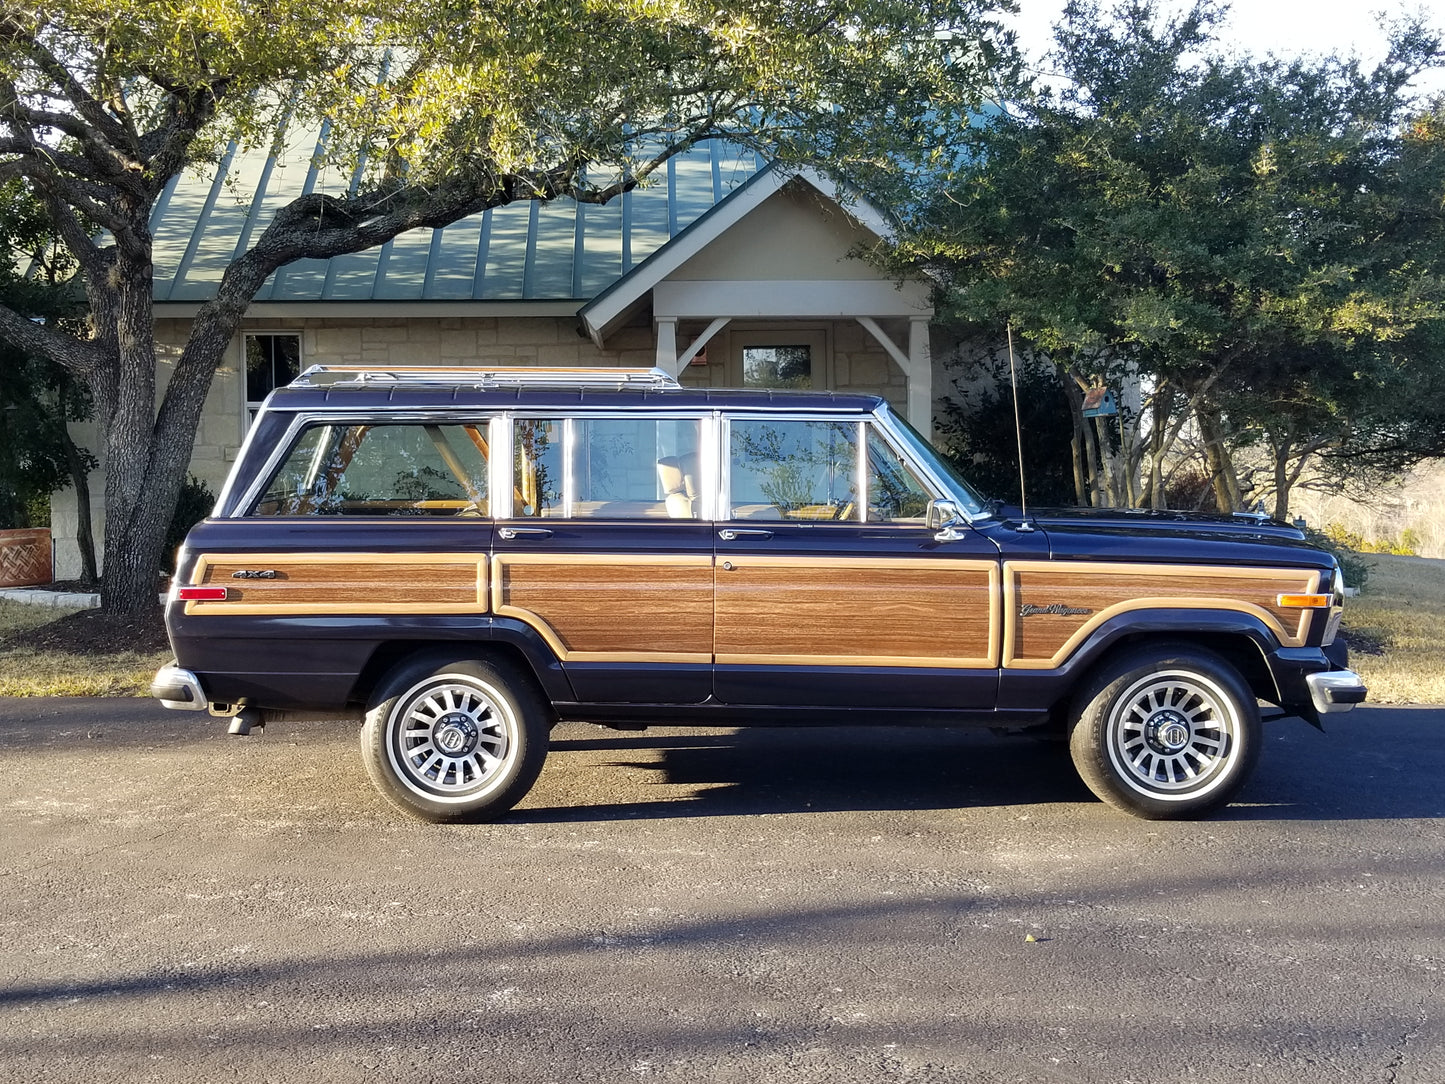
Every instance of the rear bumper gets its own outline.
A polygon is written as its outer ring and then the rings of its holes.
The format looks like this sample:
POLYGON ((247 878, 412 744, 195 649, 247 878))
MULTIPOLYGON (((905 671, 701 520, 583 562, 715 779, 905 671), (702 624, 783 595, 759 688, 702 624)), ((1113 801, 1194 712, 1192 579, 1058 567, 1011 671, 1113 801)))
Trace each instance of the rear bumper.
POLYGON ((1321 714, 1349 711, 1356 705, 1364 701, 1368 691, 1359 675, 1349 670, 1335 670, 1309 674, 1305 679, 1316 711, 1321 714))
POLYGON ((192 672, 173 665, 165 665, 158 671, 150 686, 150 695, 159 701, 164 707, 181 710, 207 710, 208 702, 197 676, 192 672))

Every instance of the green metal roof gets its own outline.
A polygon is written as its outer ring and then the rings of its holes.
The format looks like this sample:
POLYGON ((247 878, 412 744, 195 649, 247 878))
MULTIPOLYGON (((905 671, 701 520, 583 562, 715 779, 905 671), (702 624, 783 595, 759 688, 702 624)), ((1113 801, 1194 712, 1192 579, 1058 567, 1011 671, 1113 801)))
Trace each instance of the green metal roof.
MULTIPOLYGON (((475 215, 444 228, 412 230, 379 247, 326 260, 304 260, 280 269, 264 285, 254 300, 267 302, 588 300, 603 291, 756 173, 763 164, 753 153, 728 143, 704 143, 670 160, 654 182, 600 207, 567 201, 516 203, 475 215)), ((317 166, 328 134, 293 141, 278 156, 229 148, 213 174, 188 173, 175 180, 159 200, 150 220, 154 240, 155 302, 202 302, 212 297, 228 264, 251 245, 279 206, 312 191, 344 193, 355 188, 358 178, 317 166)))

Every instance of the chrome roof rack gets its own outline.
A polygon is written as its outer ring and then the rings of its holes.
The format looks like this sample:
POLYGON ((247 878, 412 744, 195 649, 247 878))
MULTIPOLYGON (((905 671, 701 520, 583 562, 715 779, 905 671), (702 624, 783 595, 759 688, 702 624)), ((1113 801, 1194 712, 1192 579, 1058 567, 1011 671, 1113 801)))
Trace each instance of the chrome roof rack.
POLYGON ((468 367, 397 366, 381 368, 362 368, 318 364, 309 367, 288 385, 295 388, 376 387, 469 387, 484 388, 517 387, 589 387, 643 389, 681 387, 676 379, 661 368, 503 366, 499 367, 468 367))

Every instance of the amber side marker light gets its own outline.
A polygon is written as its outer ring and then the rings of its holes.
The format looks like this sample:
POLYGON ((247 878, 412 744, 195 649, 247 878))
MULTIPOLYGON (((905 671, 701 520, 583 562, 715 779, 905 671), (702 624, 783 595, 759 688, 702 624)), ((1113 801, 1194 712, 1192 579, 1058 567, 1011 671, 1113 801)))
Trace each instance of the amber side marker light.
POLYGON ((228 587, 183 586, 177 589, 177 598, 181 601, 225 601, 228 597, 228 587))
POLYGON ((1325 594, 1279 594, 1277 598, 1277 605, 1286 608, 1325 608, 1333 605, 1333 599, 1331 595, 1325 594))

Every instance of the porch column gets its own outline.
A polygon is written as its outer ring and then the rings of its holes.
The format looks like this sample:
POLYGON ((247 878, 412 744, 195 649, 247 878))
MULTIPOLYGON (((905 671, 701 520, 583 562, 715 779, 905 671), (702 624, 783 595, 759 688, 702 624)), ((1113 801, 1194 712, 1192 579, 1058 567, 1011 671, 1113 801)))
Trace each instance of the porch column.
POLYGON ((679 370, 678 364, 676 334, 677 319, 672 317, 657 318, 656 358, 655 365, 675 377, 679 370))
POLYGON ((928 439, 932 439, 933 387, 933 375, 928 318, 912 317, 909 325, 908 378, 908 419, 916 429, 928 439))

